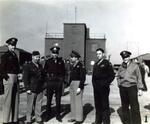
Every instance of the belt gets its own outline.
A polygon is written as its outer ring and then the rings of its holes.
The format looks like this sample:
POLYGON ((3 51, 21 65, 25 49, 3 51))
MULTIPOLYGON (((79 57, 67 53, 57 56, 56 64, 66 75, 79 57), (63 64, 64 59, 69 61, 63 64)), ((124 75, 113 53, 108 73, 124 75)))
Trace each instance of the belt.
POLYGON ((72 79, 74 80, 70 80, 73 81, 81 81, 78 79, 72 79))
POLYGON ((50 74, 48 74, 48 77, 57 77, 59 76, 53 73, 50 74))

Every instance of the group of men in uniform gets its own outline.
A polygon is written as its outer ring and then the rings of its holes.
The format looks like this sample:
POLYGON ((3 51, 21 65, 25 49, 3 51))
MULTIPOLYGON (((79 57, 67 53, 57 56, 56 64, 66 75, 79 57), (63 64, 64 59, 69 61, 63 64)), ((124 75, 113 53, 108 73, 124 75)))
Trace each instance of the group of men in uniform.
MULTIPOLYGON (((55 94, 56 106, 56 119, 60 122, 62 122, 61 113, 61 105, 62 87, 64 82, 66 70, 65 72, 65 65, 64 61, 60 56, 59 58, 59 53, 60 47, 56 46, 54 46, 50 48, 51 52, 51 57, 42 65, 40 62, 40 55, 39 51, 33 51, 32 54, 32 60, 29 62, 24 64, 23 66, 23 70, 20 70, 19 60, 15 52, 16 45, 18 40, 17 38, 11 38, 6 41, 6 42, 8 49, 8 50, 5 54, 1 56, 0 71, 0 78, 5 88, 4 91, 4 95, 3 118, 3 124, 18 124, 19 120, 18 121, 19 103, 19 87, 18 76, 21 72, 23 75, 23 82, 24 82, 27 95, 27 103, 26 120, 26 124, 30 124, 32 123, 32 119, 33 113, 35 116, 35 121, 40 124, 43 124, 43 121, 41 117, 42 111, 41 112, 43 93, 44 89, 46 89, 47 103, 46 108, 46 112, 45 121, 48 121, 49 118, 52 113, 52 109, 51 108, 53 95, 55 94)), ((82 96, 84 86, 85 76, 85 71, 80 70, 85 69, 81 62, 79 60, 80 56, 78 52, 74 51, 73 50, 70 56, 72 58, 73 58, 72 62, 74 63, 72 68, 72 72, 69 80, 77 82, 75 87, 78 89, 78 98, 79 100, 82 96)), ((78 124, 83 120, 83 116, 80 120, 76 120, 74 121, 78 124)), ((77 107, 79 105, 78 102, 75 106, 77 107)), ((82 108, 82 104, 81 104, 79 109, 82 108)), ((78 116, 80 116, 80 112, 78 112, 78 116)), ((75 95, 77 94, 75 93, 71 93, 75 95)))
MULTIPOLYGON (((52 107, 51 109, 53 95, 55 94, 56 106, 56 119, 60 122, 62 122, 61 111, 61 106, 62 86, 64 82, 66 70, 64 61, 59 55, 60 47, 54 45, 51 49, 51 57, 45 63, 43 67, 40 62, 40 55, 39 51, 32 51, 32 58, 31 62, 27 63, 23 66, 23 80, 25 85, 27 96, 27 101, 26 124, 32 124, 32 118, 34 112, 36 123, 43 124, 43 121, 41 117, 42 111, 41 112, 43 93, 44 89, 46 89, 47 102, 46 111, 46 117, 45 119, 47 122, 52 112, 52 107)), ((138 92, 141 93, 142 84, 140 71, 138 65, 130 60, 131 52, 127 51, 122 51, 120 54, 124 62, 121 65, 117 74, 117 79, 120 92, 121 101, 123 116, 123 124, 141 124, 141 120, 138 99, 138 92), (131 116, 129 110, 129 105, 131 109, 131 116)), ((6 42, 8 50, 5 54, 1 56, 0 71, 0 78, 3 82, 4 88, 4 94, 3 117, 3 124, 7 124, 9 123, 14 124, 18 124, 19 100, 19 90, 18 75, 21 71, 19 65, 19 61, 17 56, 15 52, 15 48, 18 40, 17 38, 9 38, 6 42)), ((110 85, 115 78, 115 74, 113 70, 112 64, 105 58, 105 51, 101 48, 96 49, 96 55, 98 60, 93 67, 92 82, 94 94, 94 100, 96 112, 95 115, 95 121, 91 124, 110 124, 109 96, 110 89, 110 85)), ((83 104, 82 99, 84 88, 84 83, 86 79, 86 72, 85 68, 83 64, 80 60, 80 54, 76 51, 72 50, 70 57, 71 65, 70 70, 70 90, 71 118, 67 122, 74 122, 74 124, 81 124, 83 121, 83 104)))
MULTIPOLYGON (((131 53, 130 51, 124 51, 120 52, 120 56, 121 56, 123 61, 116 75, 117 78, 120 95, 121 100, 122 116, 122 123, 125 124, 141 124, 142 122, 141 123, 140 109, 138 99, 138 95, 142 95, 142 90, 143 86, 142 81, 140 70, 138 64, 133 61, 130 59, 131 53)), ((98 60, 94 65, 93 70, 92 81, 94 94, 95 108, 96 109, 95 120, 92 124, 110 124, 110 118, 109 99, 110 84, 113 81, 115 76, 111 63, 107 60, 105 58, 104 50, 100 48, 96 50, 96 53, 98 60)))

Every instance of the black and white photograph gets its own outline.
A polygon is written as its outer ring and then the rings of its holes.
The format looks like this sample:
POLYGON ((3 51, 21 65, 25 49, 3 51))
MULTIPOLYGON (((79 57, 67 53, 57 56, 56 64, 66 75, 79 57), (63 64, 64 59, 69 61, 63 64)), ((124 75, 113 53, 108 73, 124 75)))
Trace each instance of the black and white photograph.
POLYGON ((150 0, 0 0, 0 124, 150 124, 150 39, 149 35, 150 29, 150 0))

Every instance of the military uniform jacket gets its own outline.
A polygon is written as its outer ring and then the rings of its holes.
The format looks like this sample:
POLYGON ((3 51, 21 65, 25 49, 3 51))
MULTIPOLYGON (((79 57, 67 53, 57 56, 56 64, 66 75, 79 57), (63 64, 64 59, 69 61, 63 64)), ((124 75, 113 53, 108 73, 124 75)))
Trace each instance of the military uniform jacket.
POLYGON ((32 62, 29 63, 25 65, 24 64, 23 71, 23 79, 26 89, 26 90, 30 90, 35 93, 37 93, 43 91, 44 87, 44 72, 42 67, 39 63, 38 67, 32 62))
POLYGON ((138 88, 143 88, 142 79, 139 67, 135 62, 131 62, 125 67, 123 62, 122 64, 119 68, 117 76, 118 86, 126 87, 130 87, 136 85, 137 85, 138 88))
POLYGON ((112 82, 115 77, 115 73, 114 72, 111 64, 108 60, 104 59, 100 60, 95 63, 93 69, 92 80, 93 84, 95 81, 100 81, 98 82, 102 84, 101 85, 109 86, 111 82, 112 82))
POLYGON ((3 79, 3 78, 7 80, 9 78, 7 74, 9 73, 12 74, 18 74, 20 71, 19 61, 17 56, 14 52, 8 51, 6 53, 1 56, 0 72, 0 78, 3 79))
POLYGON ((84 89, 84 84, 86 76, 86 73, 85 68, 81 62, 80 61, 76 64, 71 66, 71 71, 70 76, 71 82, 72 80, 79 81, 80 81, 79 88, 84 89))
POLYGON ((51 58, 46 61, 44 69, 47 74, 48 78, 63 78, 64 80, 65 72, 65 66, 64 62, 61 57, 56 57, 58 58, 51 58))

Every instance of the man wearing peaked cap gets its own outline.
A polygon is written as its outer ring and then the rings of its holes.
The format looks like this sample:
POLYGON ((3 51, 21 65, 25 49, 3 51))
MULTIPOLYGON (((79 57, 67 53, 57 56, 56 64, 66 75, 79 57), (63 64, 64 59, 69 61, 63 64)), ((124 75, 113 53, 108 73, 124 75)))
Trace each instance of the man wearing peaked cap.
POLYGON ((18 39, 14 37, 9 39, 5 42, 8 44, 14 46, 16 46, 18 39))
POLYGON ((131 53, 132 52, 126 51, 122 51, 120 54, 123 60, 123 61, 118 71, 117 78, 120 94, 121 102, 122 106, 123 120, 123 124, 141 124, 140 107, 139 108, 138 96, 138 92, 140 96, 141 94, 141 89, 143 88, 142 79, 139 67, 135 62, 131 61, 130 57, 131 53), (131 109, 131 111, 129 110, 131 109), (131 112, 131 114, 129 113, 131 112), (129 108, 130 106, 130 109, 129 108))
POLYGON ((49 113, 50 115, 52 111, 51 110, 51 105, 53 94, 55 94, 56 98, 56 119, 60 122, 62 122, 61 115, 60 116, 61 110, 61 101, 62 91, 62 87, 64 82, 65 74, 65 65, 63 60, 62 57, 59 57, 59 53, 60 47, 56 44, 54 44, 56 45, 51 48, 50 47, 51 53, 51 58, 50 58, 45 62, 44 69, 48 77, 47 78, 47 107, 46 105, 47 112, 47 116, 45 117, 45 121, 48 121, 49 117, 49 113))
POLYGON ((132 52, 126 51, 122 51, 120 54, 122 58, 125 58, 130 57, 131 53, 132 52))
POLYGON ((14 51, 14 49, 16 46, 18 40, 16 39, 18 38, 11 38, 6 41, 8 47, 8 51, 4 53, 1 57, 0 72, 0 77, 3 81, 5 89, 4 94, 3 112, 3 123, 6 124, 10 122, 11 123, 16 123, 18 122, 18 118, 19 112, 18 114, 19 108, 19 93, 18 86, 19 88, 18 77, 19 72, 20 74, 20 69, 19 62, 18 58, 14 51))
POLYGON ((56 46, 52 46, 54 47, 50 48, 51 52, 55 54, 59 54, 60 47, 56 46))

